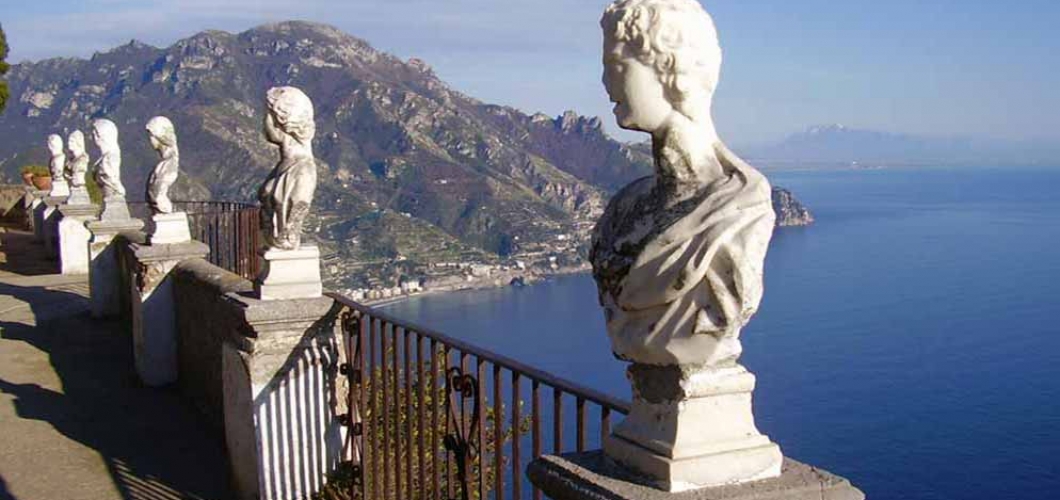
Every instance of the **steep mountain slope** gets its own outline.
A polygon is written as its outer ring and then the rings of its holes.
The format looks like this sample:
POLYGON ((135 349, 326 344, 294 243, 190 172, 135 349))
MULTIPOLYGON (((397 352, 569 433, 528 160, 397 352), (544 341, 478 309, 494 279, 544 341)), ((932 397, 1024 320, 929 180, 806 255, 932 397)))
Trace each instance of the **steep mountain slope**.
POLYGON ((317 126, 314 148, 318 159, 317 217, 312 227, 326 248, 334 280, 342 281, 349 268, 391 261, 486 261, 511 256, 581 251, 579 245, 550 243, 584 241, 609 192, 650 171, 650 157, 641 147, 622 144, 606 136, 599 121, 568 112, 556 118, 483 103, 448 88, 422 60, 402 61, 327 25, 284 21, 235 34, 207 30, 162 49, 135 42, 83 59, 55 59, 15 65, 8 76, 13 96, 6 113, 0 116, 0 175, 14 181, 22 164, 46 162, 45 136, 80 129, 88 133, 92 119, 106 117, 118 124, 123 148, 123 179, 132 200, 142 199, 145 179, 157 161, 142 128, 153 115, 166 115, 175 123, 180 141, 182 176, 174 188, 174 198, 250 200, 278 155, 261 134, 264 91, 275 85, 295 85, 314 100, 317 126))
POLYGON ((16 100, 0 121, 0 152, 6 177, 13 178, 19 165, 44 159, 41 144, 48 133, 88 128, 92 118, 107 117, 119 124, 124 150, 124 181, 135 199, 155 159, 141 128, 149 117, 162 113, 173 119, 180 135, 184 178, 176 189, 182 197, 248 199, 276 156, 260 135, 262 96, 268 87, 287 84, 301 87, 315 102, 319 129, 315 143, 323 187, 319 200, 323 208, 362 211, 389 209, 423 219, 466 243, 503 254, 513 251, 514 237, 532 238, 593 215, 601 206, 604 191, 556 165, 576 165, 584 172, 633 166, 630 160, 615 162, 623 146, 606 138, 596 123, 571 115, 559 120, 542 120, 508 108, 486 105, 449 89, 419 60, 402 61, 373 49, 367 43, 324 25, 290 22, 264 26, 236 35, 213 31, 201 33, 161 50, 135 42, 85 60, 57 59, 14 66, 10 78, 16 100), (594 151, 581 147, 581 142, 595 142, 594 151))

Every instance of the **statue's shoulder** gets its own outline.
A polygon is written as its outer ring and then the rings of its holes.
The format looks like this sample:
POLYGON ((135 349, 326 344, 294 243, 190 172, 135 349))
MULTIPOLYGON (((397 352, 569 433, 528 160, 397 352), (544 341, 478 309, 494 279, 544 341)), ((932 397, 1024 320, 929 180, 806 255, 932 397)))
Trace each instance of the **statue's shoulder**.
POLYGON ((610 200, 604 214, 605 217, 617 215, 624 213, 637 205, 637 203, 650 193, 654 186, 656 178, 653 174, 633 181, 618 191, 610 200))
POLYGON ((767 178, 761 172, 731 151, 725 144, 719 141, 715 146, 715 150, 718 158, 726 170, 732 171, 743 177, 746 186, 760 195, 767 198, 771 197, 771 187, 767 178))

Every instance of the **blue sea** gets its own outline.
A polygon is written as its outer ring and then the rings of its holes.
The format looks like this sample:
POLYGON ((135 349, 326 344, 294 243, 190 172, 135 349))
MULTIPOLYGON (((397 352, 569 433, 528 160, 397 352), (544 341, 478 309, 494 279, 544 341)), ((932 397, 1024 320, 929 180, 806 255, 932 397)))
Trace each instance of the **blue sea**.
MULTIPOLYGON (((760 429, 781 445, 784 454, 847 477, 872 499, 970 500, 1060 499, 1060 168, 905 168, 901 169, 781 172, 769 174, 774 184, 789 188, 812 210, 818 222, 810 227, 777 230, 767 259, 765 297, 759 313, 744 331, 744 364, 759 376, 754 409, 760 429)), ((579 274, 520 289, 509 288, 423 297, 386 307, 389 312, 614 395, 629 398, 623 365, 611 356, 592 278, 579 274)))

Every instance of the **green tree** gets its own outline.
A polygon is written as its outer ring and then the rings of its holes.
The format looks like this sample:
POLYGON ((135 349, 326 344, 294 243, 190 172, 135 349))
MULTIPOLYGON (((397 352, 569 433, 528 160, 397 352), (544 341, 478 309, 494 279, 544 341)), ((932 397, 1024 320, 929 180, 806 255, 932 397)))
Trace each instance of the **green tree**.
MULTIPOLYGON (((0 77, 6 74, 9 69, 9 65, 6 61, 9 52, 9 48, 7 42, 2 26, 0 26, 0 77)), ((7 82, 3 80, 0 80, 0 113, 4 112, 9 95, 9 90, 7 82)))

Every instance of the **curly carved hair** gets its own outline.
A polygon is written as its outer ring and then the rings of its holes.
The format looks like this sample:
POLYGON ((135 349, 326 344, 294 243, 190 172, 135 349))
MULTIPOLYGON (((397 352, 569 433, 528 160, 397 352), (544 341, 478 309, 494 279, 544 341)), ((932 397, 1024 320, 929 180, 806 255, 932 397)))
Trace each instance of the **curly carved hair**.
POLYGON ((624 53, 655 69, 669 96, 686 115, 694 116, 704 111, 709 114, 709 103, 719 79, 722 55, 715 26, 711 17, 696 0, 617 0, 607 8, 601 20, 606 45, 623 44, 624 53), (707 98, 707 110, 698 109, 704 104, 693 104, 695 97, 707 98))
POLYGON ((118 138, 119 134, 116 126, 111 120, 101 118, 93 121, 92 124, 93 129, 100 139, 98 145, 102 151, 108 148, 118 148, 118 138))
POLYGON ((145 128, 150 134, 159 140, 159 142, 168 147, 177 147, 177 138, 174 126, 170 120, 163 116, 155 116, 148 121, 145 128))
POLYGON ((67 148, 72 152, 79 152, 83 153, 86 149, 85 144, 85 138, 83 133, 79 130, 75 130, 69 134, 67 141, 67 148))
POLYGON ((47 141, 47 145, 50 153, 54 155, 62 154, 64 146, 62 137, 57 134, 49 134, 47 141))
POLYGON ((266 101, 268 110, 277 125, 293 137, 298 143, 309 145, 315 133, 315 127, 313 106, 311 101, 307 95, 299 89, 294 87, 273 87, 266 93, 266 101))

